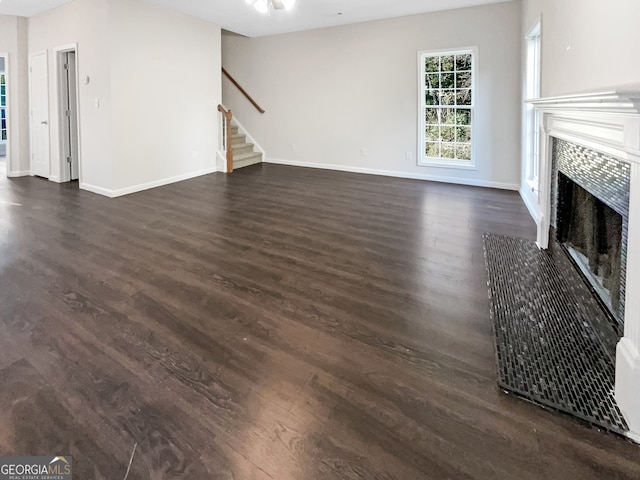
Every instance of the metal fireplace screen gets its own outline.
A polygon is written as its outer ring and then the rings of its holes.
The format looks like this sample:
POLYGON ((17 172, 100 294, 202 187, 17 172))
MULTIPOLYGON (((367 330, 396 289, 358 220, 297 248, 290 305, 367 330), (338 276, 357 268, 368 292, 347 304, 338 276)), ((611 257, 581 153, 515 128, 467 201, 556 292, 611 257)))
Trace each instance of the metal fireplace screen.
POLYGON ((621 236, 619 286, 617 290, 617 300, 615 320, 619 323, 619 327, 623 327, 626 289, 626 271, 629 205, 630 181, 630 164, 626 162, 593 150, 554 137, 553 141, 551 209, 551 222, 554 227, 558 227, 558 213, 563 210, 562 199, 559 190, 559 173, 561 173, 587 192, 601 201, 622 217, 622 229, 621 236))
POLYGON ((574 416, 589 423, 620 434, 628 429, 613 397, 615 366, 615 347, 619 338, 612 326, 610 315, 594 297, 594 293, 558 244, 554 241, 549 249, 541 252, 533 242, 492 234, 484 234, 484 241, 491 313, 495 342, 499 386, 533 402, 574 416))

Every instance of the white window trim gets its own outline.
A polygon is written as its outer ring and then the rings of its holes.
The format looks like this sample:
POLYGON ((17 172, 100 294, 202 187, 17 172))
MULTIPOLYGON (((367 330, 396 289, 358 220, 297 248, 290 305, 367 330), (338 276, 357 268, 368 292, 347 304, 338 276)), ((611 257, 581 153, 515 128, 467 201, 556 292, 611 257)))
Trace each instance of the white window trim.
POLYGON ((418 70, 418 94, 419 98, 418 125, 418 147, 417 166, 436 167, 469 170, 478 170, 476 161, 477 141, 476 127, 478 88, 477 89, 478 66, 478 46, 469 46, 452 49, 429 50, 419 51, 417 56, 418 70), (424 85, 426 72, 423 57, 426 55, 453 55, 462 53, 472 53, 472 84, 471 88, 472 92, 471 117, 471 161, 443 158, 429 157, 425 156, 426 134, 425 107, 426 109, 425 90, 424 85))
POLYGON ((531 101, 540 98, 541 68, 541 18, 538 18, 525 36, 525 64, 524 87, 523 122, 523 165, 526 183, 537 198, 539 190, 539 173, 540 145, 539 141, 541 128, 539 114, 534 110, 531 101), (537 42, 536 52, 533 61, 533 72, 530 71, 530 42, 537 42), (533 79, 529 79, 529 75, 534 75, 533 79))
MULTIPOLYGON (((6 145, 9 139, 9 102, 9 91, 8 86, 9 82, 8 73, 8 54, 0 52, 0 57, 3 57, 5 61, 4 70, 1 74, 5 76, 5 105, 2 107, 0 103, 0 110, 5 110, 5 121, 6 125, 4 131, 5 129, 7 137, 4 141, 0 133, 0 144, 6 145)), ((8 156, 8 152, 6 152, 5 160, 8 156)), ((2 131, 1 124, 0 126, 0 132, 2 131)))

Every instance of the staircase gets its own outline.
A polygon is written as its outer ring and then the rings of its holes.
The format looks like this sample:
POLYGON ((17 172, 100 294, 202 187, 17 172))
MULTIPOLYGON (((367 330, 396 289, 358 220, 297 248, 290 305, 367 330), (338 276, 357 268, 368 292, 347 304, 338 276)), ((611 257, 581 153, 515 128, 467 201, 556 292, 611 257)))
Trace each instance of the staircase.
POLYGON ((258 151, 254 151, 254 144, 247 141, 246 135, 240 132, 238 126, 232 123, 230 127, 232 149, 233 153, 233 170, 262 162, 262 153, 258 151))

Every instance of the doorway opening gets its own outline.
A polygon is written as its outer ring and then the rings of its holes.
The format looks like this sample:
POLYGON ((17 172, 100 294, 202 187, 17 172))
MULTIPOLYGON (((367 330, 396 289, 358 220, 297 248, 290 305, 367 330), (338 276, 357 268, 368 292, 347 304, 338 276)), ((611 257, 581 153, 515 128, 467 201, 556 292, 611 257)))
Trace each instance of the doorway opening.
POLYGON ((58 89, 58 103, 60 162, 60 182, 77 182, 80 178, 79 138, 78 123, 78 91, 76 46, 59 48, 56 52, 58 89))

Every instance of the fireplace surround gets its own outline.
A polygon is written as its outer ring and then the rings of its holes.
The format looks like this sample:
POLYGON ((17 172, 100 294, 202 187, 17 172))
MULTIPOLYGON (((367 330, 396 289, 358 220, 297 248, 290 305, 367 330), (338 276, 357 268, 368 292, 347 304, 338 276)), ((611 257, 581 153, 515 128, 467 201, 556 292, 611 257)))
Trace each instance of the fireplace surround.
MULTIPOLYGON (((567 197, 558 197, 558 174, 568 178, 621 216, 620 227, 621 232, 620 261, 621 280, 618 294, 621 300, 614 309, 623 332, 616 350, 615 398, 629 426, 628 436, 640 444, 640 331, 640 233, 640 85, 600 92, 540 99, 533 102, 541 117, 540 171, 537 185, 532 188, 535 194, 522 190, 521 194, 537 224, 537 246, 542 249, 548 249, 550 237, 559 226, 561 237, 566 234, 566 223, 558 225, 556 214, 558 202, 567 202, 567 197), (626 208, 613 205, 611 196, 604 195, 578 175, 574 175, 576 169, 583 169, 587 180, 596 179, 600 169, 600 177, 614 175, 614 183, 627 183, 626 193, 621 190, 612 197, 622 197, 626 204, 626 208), (566 168, 553 163, 569 150, 574 150, 580 161, 566 168), (620 177, 620 171, 626 172, 620 177)), ((587 195, 571 192, 572 197, 591 201, 587 195)), ((616 220, 604 220, 612 224, 615 231, 616 220)), ((605 187, 612 183, 604 181, 605 187)))
POLYGON ((612 314, 621 330, 623 326, 626 288, 626 265, 628 245, 628 227, 630 164, 624 161, 558 138, 552 138, 551 223, 555 230, 557 240, 565 246, 612 314))

